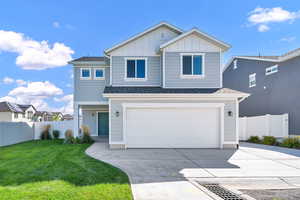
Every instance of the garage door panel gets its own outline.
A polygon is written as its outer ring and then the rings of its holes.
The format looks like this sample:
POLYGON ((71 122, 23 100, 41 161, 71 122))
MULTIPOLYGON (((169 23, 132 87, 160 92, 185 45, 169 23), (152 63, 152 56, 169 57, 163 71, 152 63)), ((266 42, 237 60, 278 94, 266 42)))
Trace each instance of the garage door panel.
POLYGON ((215 148, 219 147, 219 117, 220 113, 218 108, 128 108, 126 112, 126 139, 128 148, 215 148))

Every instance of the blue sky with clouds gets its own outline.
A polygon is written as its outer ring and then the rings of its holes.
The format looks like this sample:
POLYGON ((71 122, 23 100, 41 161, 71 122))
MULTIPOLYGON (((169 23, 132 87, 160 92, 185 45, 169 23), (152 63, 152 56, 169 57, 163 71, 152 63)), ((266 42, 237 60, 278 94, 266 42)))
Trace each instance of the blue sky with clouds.
POLYGON ((218 38, 232 45, 231 49, 225 54, 224 63, 233 55, 275 55, 282 54, 290 50, 300 47, 300 1, 288 0, 249 1, 231 0, 224 1, 214 0, 174 1, 176 0, 122 1, 77 0, 43 1, 29 0, 23 1, 11 0, 1 2, 0 15, 0 100, 8 100, 20 103, 31 103, 42 110, 59 110, 65 112, 72 112, 72 81, 71 66, 66 64, 69 59, 84 56, 101 56, 104 49, 108 48, 117 43, 145 29, 162 21, 166 21, 185 30, 195 27, 218 38))

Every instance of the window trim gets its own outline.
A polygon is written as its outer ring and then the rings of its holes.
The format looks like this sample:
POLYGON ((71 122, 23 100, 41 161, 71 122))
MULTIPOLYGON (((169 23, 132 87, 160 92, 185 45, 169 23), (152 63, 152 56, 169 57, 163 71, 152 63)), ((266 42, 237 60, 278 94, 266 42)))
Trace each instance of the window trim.
POLYGON ((253 74, 249 74, 249 88, 255 87, 256 85, 256 73, 251 73, 253 74), (253 84, 250 83, 252 82, 251 79, 253 76, 254 78, 255 83, 253 84))
POLYGON ((278 64, 271 66, 266 68, 265 71, 265 75, 267 76, 278 72, 278 66, 279 68, 278 64), (272 68, 273 69, 276 68, 276 71, 272 71, 272 68), (269 70, 271 70, 270 72, 266 72, 269 70))
POLYGON ((91 68, 80 68, 80 79, 83 80, 91 80, 92 76, 91 72, 91 68), (89 77, 82 77, 82 71, 85 70, 89 70, 90 74, 89 72, 89 77))
POLYGON ((103 68, 97 67, 99 68, 94 68, 94 80, 105 80, 105 68, 103 68), (98 70, 102 70, 103 72, 103 77, 96 77, 96 71, 98 70))
POLYGON ((148 59, 145 57, 126 57, 124 58, 125 62, 124 66, 125 66, 124 80, 127 81, 147 81, 148 79, 148 59), (140 78, 134 77, 134 78, 127 77, 127 60, 135 60, 135 76, 137 75, 137 63, 136 65, 137 60, 145 60, 145 76, 144 78, 140 78))
POLYGON ((201 79, 205 77, 205 53, 180 53, 180 78, 187 79, 201 79), (193 56, 202 56, 202 74, 198 75, 197 74, 193 74, 189 75, 183 74, 183 56, 192 56, 192 74, 193 72, 193 56))

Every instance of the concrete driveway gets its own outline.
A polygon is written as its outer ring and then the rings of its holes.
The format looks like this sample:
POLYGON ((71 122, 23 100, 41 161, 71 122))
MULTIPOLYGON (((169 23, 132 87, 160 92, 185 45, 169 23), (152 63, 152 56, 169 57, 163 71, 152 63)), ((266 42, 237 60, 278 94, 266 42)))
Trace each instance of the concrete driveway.
POLYGON ((282 189, 300 187, 300 150, 296 150, 277 147, 244 143, 238 150, 226 149, 142 149, 114 150, 109 150, 107 144, 103 143, 95 143, 85 152, 89 155, 95 158, 111 164, 122 169, 129 175, 135 200, 166 199, 211 199, 198 187, 197 182, 206 182, 219 183, 232 189, 282 189))

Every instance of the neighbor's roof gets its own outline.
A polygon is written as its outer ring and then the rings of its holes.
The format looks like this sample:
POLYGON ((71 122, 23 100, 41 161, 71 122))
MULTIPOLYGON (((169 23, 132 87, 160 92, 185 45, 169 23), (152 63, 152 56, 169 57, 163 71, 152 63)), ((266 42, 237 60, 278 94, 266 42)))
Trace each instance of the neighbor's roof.
POLYGON ((104 90, 104 94, 235 94, 239 95, 246 96, 249 94, 238 91, 226 88, 172 88, 152 87, 120 87, 106 86, 104 90))
POLYGON ((196 28, 191 29, 191 30, 184 33, 172 39, 161 45, 160 44, 160 49, 166 48, 168 46, 188 36, 192 34, 196 34, 201 37, 202 37, 211 42, 222 49, 224 51, 228 50, 231 46, 228 44, 215 38, 214 37, 207 34, 201 31, 197 28, 196 28))
POLYGON ((230 59, 224 67, 223 70, 224 71, 228 68, 231 63, 236 59, 240 59, 255 60, 261 61, 276 62, 283 62, 290 59, 294 58, 298 56, 300 56, 300 48, 296 48, 298 49, 295 49, 279 56, 235 56, 230 59))
POLYGON ((149 28, 142 32, 138 34, 133 36, 126 40, 110 48, 105 50, 105 54, 107 54, 112 51, 120 47, 125 45, 130 42, 145 35, 146 34, 159 28, 165 26, 180 34, 184 31, 179 28, 166 22, 162 22, 158 24, 149 28))
POLYGON ((85 56, 83 57, 82 57, 75 59, 71 61, 69 61, 69 64, 81 64, 81 63, 83 64, 87 62, 93 62, 99 64, 105 65, 109 65, 109 59, 107 57, 103 56, 95 57, 97 56, 85 56))
POLYGON ((19 105, 5 101, 4 102, 0 102, 0 112, 13 112, 22 113, 24 112, 23 109, 20 108, 19 105))

